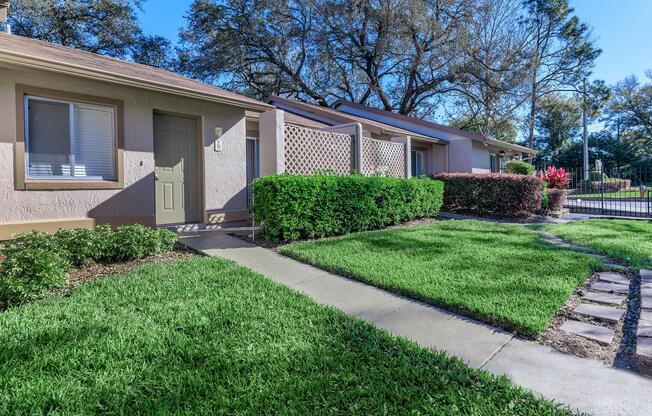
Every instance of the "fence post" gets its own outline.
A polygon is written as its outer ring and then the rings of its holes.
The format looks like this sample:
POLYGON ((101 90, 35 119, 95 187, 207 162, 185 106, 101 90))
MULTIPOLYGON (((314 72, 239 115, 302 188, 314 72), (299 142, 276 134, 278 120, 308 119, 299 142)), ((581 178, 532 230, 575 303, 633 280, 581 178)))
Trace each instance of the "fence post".
POLYGON ((391 142, 404 143, 404 151, 405 163, 404 161, 405 169, 405 178, 411 178, 411 136, 405 136, 403 137, 399 137, 391 138, 391 142))
POLYGON ((604 172, 601 168, 600 170, 601 188, 601 215, 605 215, 605 191, 604 176, 604 172))
POLYGON ((262 176, 285 172, 285 131, 284 110, 273 109, 259 115, 259 142, 260 164, 260 172, 262 176))

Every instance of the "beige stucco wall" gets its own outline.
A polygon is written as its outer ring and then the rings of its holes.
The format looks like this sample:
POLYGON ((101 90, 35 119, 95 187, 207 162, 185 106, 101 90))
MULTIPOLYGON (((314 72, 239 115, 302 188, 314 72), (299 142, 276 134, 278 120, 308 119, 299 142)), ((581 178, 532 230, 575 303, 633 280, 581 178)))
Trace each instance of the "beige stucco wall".
POLYGON ((473 142, 469 139, 459 139, 450 141, 448 145, 448 158, 449 172, 458 173, 467 173, 472 171, 473 165, 473 142))
POLYGON ((246 209, 246 179, 245 164, 246 142, 244 109, 221 104, 170 95, 37 70, 12 69, 0 67, 0 223, 9 222, 75 218, 142 217, 153 219, 155 214, 154 198, 153 111, 158 110, 200 116, 203 124, 202 134, 204 150, 205 190, 204 211, 237 211, 246 209), (49 191, 15 190, 14 175, 13 145, 16 135, 16 107, 15 84, 23 84, 31 86, 121 100, 124 104, 124 188, 116 190, 89 190, 49 191), (223 127, 223 144, 221 153, 214 150, 214 128, 223 127))
POLYGON ((489 148, 481 143, 477 142, 473 142, 472 149, 472 173, 486 173, 491 172, 491 167, 490 152, 489 148))

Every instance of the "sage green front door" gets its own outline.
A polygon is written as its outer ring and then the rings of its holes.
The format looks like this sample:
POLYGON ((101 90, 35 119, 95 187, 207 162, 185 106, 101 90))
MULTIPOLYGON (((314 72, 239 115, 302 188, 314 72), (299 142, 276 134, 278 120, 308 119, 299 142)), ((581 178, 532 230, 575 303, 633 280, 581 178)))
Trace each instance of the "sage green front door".
POLYGON ((198 143, 197 120, 193 118, 154 113, 154 120, 155 192, 156 214, 156 224, 175 224, 199 221, 199 194, 198 143))

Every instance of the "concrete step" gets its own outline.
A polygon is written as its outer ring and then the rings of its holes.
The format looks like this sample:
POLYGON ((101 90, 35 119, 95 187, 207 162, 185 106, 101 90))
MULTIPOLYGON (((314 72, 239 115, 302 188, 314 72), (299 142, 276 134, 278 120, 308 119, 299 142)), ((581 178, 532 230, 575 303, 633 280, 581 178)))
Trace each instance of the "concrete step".
POLYGON ((567 320, 561 327, 560 329, 567 332, 592 340, 605 345, 609 345, 612 342, 615 332, 608 328, 596 325, 573 320, 567 320))
POLYGON ((618 322, 623 315, 625 311, 623 309, 619 309, 611 307, 585 303, 582 303, 573 310, 577 313, 589 317, 597 319, 608 322, 614 323, 618 322))

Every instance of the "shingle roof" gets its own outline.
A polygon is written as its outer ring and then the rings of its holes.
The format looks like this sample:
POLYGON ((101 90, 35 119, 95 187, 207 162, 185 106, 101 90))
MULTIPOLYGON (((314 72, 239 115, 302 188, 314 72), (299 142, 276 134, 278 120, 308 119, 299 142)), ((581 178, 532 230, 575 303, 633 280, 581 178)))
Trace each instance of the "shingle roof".
POLYGON ((261 110, 266 110, 274 108, 256 99, 250 98, 158 68, 125 61, 101 55, 16 35, 12 35, 0 32, 0 62, 23 66, 34 67, 39 69, 70 74, 109 82, 166 92, 211 101, 226 103, 246 108, 261 110))
POLYGON ((266 102, 273 104, 275 103, 284 108, 288 113, 288 107, 296 111, 293 115, 296 120, 299 117, 309 120, 316 120, 323 123, 326 118, 334 124, 341 124, 353 122, 357 122, 368 129, 398 136, 406 136, 408 135, 412 137, 430 141, 443 141, 393 126, 388 124, 362 117, 349 114, 327 107, 319 106, 275 96, 271 96, 266 99, 266 102), (315 115, 313 118, 306 114, 315 115))
POLYGON ((392 118, 397 120, 401 120, 415 124, 464 137, 479 142, 484 142, 514 150, 535 154, 539 152, 519 145, 504 142, 496 139, 486 138, 481 135, 475 134, 459 129, 436 123, 410 116, 387 111, 340 99, 333 104, 334 109, 341 105, 356 108, 368 112, 392 118))

